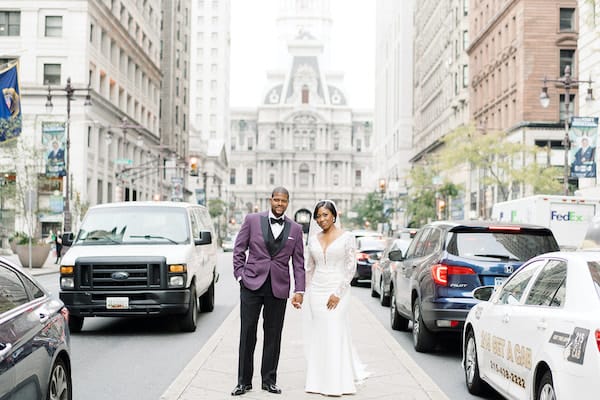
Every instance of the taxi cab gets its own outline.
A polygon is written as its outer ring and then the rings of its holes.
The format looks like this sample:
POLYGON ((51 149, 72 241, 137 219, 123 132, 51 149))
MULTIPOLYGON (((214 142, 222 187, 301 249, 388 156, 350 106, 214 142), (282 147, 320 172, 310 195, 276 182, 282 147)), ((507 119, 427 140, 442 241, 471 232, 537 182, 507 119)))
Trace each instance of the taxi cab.
POLYGON ((466 319, 463 334, 463 363, 466 386, 471 394, 480 394, 488 389, 488 385, 505 397, 511 399, 565 399, 578 398, 584 399, 597 398, 600 388, 600 319, 597 311, 600 307, 600 251, 577 251, 548 253, 532 258, 517 271, 498 289, 488 286, 478 288, 473 291, 473 296, 481 301, 471 309, 466 319))

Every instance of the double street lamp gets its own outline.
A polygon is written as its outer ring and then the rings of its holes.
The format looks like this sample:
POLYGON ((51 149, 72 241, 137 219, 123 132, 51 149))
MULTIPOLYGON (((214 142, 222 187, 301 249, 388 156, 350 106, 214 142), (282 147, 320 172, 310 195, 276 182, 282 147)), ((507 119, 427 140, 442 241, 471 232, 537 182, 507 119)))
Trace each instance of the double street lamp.
POLYGON ((568 160, 568 154, 571 144, 569 136, 569 117, 570 95, 571 89, 576 89, 580 83, 587 83, 588 85, 587 93, 585 101, 594 101, 591 84, 594 82, 590 79, 586 81, 581 81, 571 76, 571 70, 569 65, 566 65, 564 69, 564 76, 558 79, 548 79, 544 77, 542 90, 539 97, 542 107, 547 108, 550 103, 550 99, 548 95, 548 91, 547 82, 554 82, 558 88, 562 87, 565 92, 565 110, 564 125, 565 135, 562 144, 564 148, 564 194, 569 195, 569 182, 570 170, 568 160))
POLYGON ((75 100, 74 95, 77 92, 82 91, 86 91, 85 101, 84 106, 91 106, 91 97, 90 93, 91 89, 90 85, 84 88, 76 88, 72 86, 71 80, 68 76, 66 86, 63 88, 52 88, 49 84, 48 88, 47 99, 45 106, 48 113, 51 113, 53 108, 52 99, 52 95, 53 91, 61 91, 65 93, 66 99, 66 109, 67 113, 66 128, 66 140, 65 163, 65 175, 64 179, 65 187, 65 194, 63 214, 63 232, 71 231, 71 227, 70 196, 70 123, 71 101, 75 100))

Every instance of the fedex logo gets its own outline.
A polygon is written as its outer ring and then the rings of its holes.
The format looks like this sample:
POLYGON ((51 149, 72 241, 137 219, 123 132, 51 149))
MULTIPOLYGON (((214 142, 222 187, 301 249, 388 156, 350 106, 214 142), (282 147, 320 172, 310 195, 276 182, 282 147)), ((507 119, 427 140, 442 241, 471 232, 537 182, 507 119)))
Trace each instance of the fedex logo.
POLYGON ((552 211, 551 212, 551 220, 562 221, 583 222, 584 222, 583 217, 582 215, 577 215, 575 211, 570 211, 563 213, 559 213, 558 211, 554 210, 552 211))

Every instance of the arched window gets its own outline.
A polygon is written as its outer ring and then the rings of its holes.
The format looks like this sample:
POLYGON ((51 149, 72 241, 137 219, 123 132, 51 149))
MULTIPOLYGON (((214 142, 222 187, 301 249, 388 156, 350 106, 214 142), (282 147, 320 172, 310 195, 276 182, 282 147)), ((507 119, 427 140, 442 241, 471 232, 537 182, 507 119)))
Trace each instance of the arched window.
POLYGON ((309 102, 309 90, 308 86, 304 85, 302 88, 302 104, 308 104, 309 102))
POLYGON ((309 185, 309 168, 307 164, 301 164, 299 170, 299 186, 302 187, 308 187, 309 185))

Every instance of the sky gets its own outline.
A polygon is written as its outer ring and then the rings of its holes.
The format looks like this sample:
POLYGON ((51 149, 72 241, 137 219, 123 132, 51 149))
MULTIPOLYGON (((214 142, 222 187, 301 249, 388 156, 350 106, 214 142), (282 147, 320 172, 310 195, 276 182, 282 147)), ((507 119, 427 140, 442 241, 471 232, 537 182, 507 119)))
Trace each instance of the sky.
MULTIPOLYGON (((276 20, 279 5, 277 0, 231 0, 231 65, 230 100, 233 107, 257 107, 264 96, 267 71, 277 69, 275 49, 277 41, 276 20)), ((372 109, 374 105, 375 14, 375 0, 331 0, 331 12, 333 23, 331 30, 331 63, 334 70, 344 72, 345 76, 344 80, 347 97, 350 106, 359 109, 372 109)))

